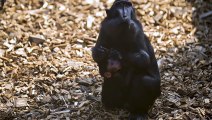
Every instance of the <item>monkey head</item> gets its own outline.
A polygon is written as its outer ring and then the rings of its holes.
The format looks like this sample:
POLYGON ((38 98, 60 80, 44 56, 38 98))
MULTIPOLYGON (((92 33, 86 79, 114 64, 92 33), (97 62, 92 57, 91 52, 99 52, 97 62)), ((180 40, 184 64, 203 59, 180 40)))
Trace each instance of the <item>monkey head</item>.
POLYGON ((113 4, 111 8, 106 10, 107 17, 109 18, 113 18, 118 17, 124 21, 128 20, 129 19, 134 19, 135 17, 135 11, 133 7, 131 2, 128 0, 116 0, 113 4))
POLYGON ((137 28, 135 21, 136 19, 135 10, 132 5, 132 3, 128 0, 116 0, 113 4, 111 8, 106 10, 106 14, 107 14, 106 20, 105 20, 107 25, 104 25, 104 26, 108 32, 109 33, 115 33, 112 35, 115 35, 120 36, 122 33, 122 36, 124 32, 132 34, 131 33, 131 32, 136 34, 136 26, 137 28))

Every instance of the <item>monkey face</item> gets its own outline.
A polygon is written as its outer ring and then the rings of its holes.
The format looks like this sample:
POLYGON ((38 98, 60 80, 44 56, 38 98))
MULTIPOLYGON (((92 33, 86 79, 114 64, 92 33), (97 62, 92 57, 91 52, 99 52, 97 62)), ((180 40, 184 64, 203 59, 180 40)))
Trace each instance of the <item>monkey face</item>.
POLYGON ((132 7, 132 3, 127 0, 117 0, 109 10, 106 10, 107 16, 107 17, 112 18, 118 17, 119 18, 123 20, 124 21, 129 20, 127 19, 131 19, 135 17, 134 12, 134 8, 132 7))
POLYGON ((108 62, 108 66, 107 67, 108 71, 112 72, 116 72, 121 69, 121 65, 120 61, 111 59, 109 59, 108 62))

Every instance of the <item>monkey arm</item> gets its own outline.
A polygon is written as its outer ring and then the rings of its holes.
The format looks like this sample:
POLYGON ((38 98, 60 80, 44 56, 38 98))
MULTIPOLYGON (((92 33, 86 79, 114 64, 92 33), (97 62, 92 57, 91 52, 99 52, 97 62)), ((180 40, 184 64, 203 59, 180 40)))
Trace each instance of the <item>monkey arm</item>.
POLYGON ((98 37, 97 42, 93 48, 92 49, 92 56, 95 62, 100 63, 104 61, 106 61, 108 54, 109 49, 108 51, 108 49, 104 47, 106 45, 105 41, 105 37, 103 37, 103 34, 100 30, 100 33, 98 37))
POLYGON ((131 64, 130 65, 136 66, 134 67, 145 69, 149 67, 150 63, 150 56, 146 51, 142 50, 138 51, 140 52, 128 53, 127 57, 127 61, 131 64))
POLYGON ((107 67, 106 64, 108 64, 103 62, 99 64, 98 63, 99 68, 99 72, 101 76, 104 76, 107 71, 107 67))
POLYGON ((92 50, 92 57, 95 62, 100 63, 103 61, 106 61, 107 57, 107 52, 103 47, 99 46, 100 47, 97 46, 95 47, 93 47, 92 50))
POLYGON ((105 72, 107 72, 107 57, 108 55, 107 54, 101 46, 94 46, 96 47, 92 48, 92 56, 94 60, 98 65, 99 68, 99 72, 101 76, 104 76, 105 72))
POLYGON ((151 66, 151 62, 152 58, 154 55, 154 51, 147 36, 145 35, 143 31, 142 26, 139 22, 137 25, 138 29, 139 28, 137 36, 134 38, 137 40, 136 43, 134 50, 133 50, 127 54, 127 57, 129 64, 135 66, 136 68, 143 69, 149 69, 151 66))

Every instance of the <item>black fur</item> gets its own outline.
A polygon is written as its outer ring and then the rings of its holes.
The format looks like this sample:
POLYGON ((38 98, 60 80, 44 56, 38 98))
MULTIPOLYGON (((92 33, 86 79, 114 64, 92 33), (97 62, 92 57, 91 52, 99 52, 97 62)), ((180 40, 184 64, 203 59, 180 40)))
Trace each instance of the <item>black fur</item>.
POLYGON ((108 79, 104 77, 104 81, 102 91, 102 101, 105 106, 111 108, 120 107, 122 108, 126 105, 128 105, 127 109, 131 112, 131 118, 143 118, 147 115, 148 111, 154 103, 154 102, 161 92, 160 89, 160 76, 158 67, 153 48, 149 40, 145 34, 144 34, 142 26, 136 17, 134 8, 131 3, 127 0, 116 0, 110 9, 106 11, 108 16, 102 21, 99 36, 96 44, 92 51, 92 57, 97 63, 99 67, 99 71, 101 75, 106 71, 107 61, 109 59, 108 54, 108 49, 114 49, 120 52, 121 56, 123 57, 121 60, 123 66, 118 75, 108 79))

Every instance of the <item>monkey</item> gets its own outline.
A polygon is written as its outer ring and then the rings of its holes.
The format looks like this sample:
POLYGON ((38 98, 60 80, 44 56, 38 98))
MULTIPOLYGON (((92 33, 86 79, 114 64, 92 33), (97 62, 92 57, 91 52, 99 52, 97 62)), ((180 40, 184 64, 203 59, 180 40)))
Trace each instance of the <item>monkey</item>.
POLYGON ((98 64, 100 65, 104 65, 100 67, 99 68, 100 75, 104 77, 104 82, 102 86, 102 102, 104 106, 105 107, 110 109, 113 108, 124 108, 126 97, 125 90, 124 92, 125 87, 123 86, 127 85, 123 82, 124 76, 121 75, 123 74, 122 67, 124 66, 122 63, 122 57, 119 51, 116 50, 111 48, 112 49, 108 49, 104 47, 100 46, 101 47, 96 47, 92 48, 92 54, 94 61, 102 62, 104 64, 98 64))
POLYGON ((95 61, 101 61, 101 59, 106 59, 108 60, 104 63, 108 64, 106 66, 106 72, 103 73, 103 76, 107 78, 111 77, 112 75, 112 73, 114 73, 118 72, 121 68, 121 61, 122 57, 120 53, 117 50, 113 49, 108 49, 101 46, 102 47, 95 49, 94 47, 92 50, 93 57, 95 61), (102 54, 96 55, 94 55, 99 53, 97 52, 102 52, 102 54))
MULTIPOLYGON (((117 50, 111 49, 110 50, 106 48, 102 47, 98 49, 101 51, 105 51, 106 52, 104 60, 105 59, 107 59, 107 61, 106 71, 103 76, 107 78, 110 78, 112 75, 113 74, 117 73, 121 68, 121 61, 122 57, 121 55, 117 50), (106 57, 107 55, 107 58, 106 57)), ((92 50, 94 51, 93 53, 98 50, 92 50)), ((101 58, 101 56, 97 56, 100 58, 101 58)))
POLYGON ((161 93, 160 84, 160 75, 157 63, 155 56, 154 50, 148 38, 144 33, 142 25, 136 17, 135 9, 133 8, 132 3, 127 0, 115 0, 111 8, 106 11, 107 16, 102 22, 98 38, 92 52, 92 56, 94 60, 97 64, 99 68, 100 75, 104 76, 104 73, 107 72, 108 62, 108 53, 106 49, 114 49, 120 52, 122 57, 118 76, 114 76, 104 77, 104 81, 102 85, 102 103, 106 106, 113 108, 117 107, 122 108, 127 104, 128 105, 127 109, 128 109, 130 113, 129 120, 144 119, 148 116, 148 112, 155 101, 159 97, 161 93))
POLYGON ((118 51, 113 49, 111 49, 109 53, 109 54, 107 62, 107 72, 104 73, 104 77, 109 78, 113 76, 114 75, 116 75, 121 68, 122 67, 121 62, 122 57, 118 51))

